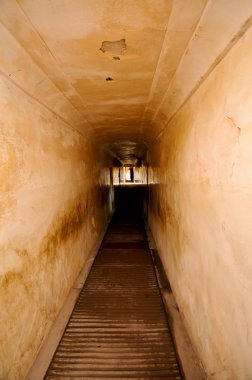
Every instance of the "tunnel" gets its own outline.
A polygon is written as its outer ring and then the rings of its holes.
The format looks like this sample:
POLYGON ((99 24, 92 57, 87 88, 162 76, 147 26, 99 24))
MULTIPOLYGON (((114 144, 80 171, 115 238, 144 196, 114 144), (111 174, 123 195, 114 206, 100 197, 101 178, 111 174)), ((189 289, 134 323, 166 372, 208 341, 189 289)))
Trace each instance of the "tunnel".
POLYGON ((0 0, 0 141, 1 212, 0 217, 0 380, 77 379, 125 379, 252 380, 252 372, 252 48, 252 1, 247 0, 0 0))

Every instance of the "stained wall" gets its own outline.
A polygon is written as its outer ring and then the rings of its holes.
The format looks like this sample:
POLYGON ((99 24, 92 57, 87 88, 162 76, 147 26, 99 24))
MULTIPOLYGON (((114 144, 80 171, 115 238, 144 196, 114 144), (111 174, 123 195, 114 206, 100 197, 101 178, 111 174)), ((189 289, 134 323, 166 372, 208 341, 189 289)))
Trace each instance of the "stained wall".
MULTIPOLYGON (((161 125, 161 132, 150 147, 147 157, 149 166, 149 222, 160 254, 179 308, 184 317, 190 335, 210 379, 221 380, 240 380, 252 378, 251 358, 252 354, 252 279, 251 275, 252 265, 251 249, 252 243, 252 96, 251 88, 252 78, 251 64, 252 58, 252 32, 251 27, 239 35, 215 64, 193 92, 171 114, 171 107, 180 100, 181 91, 175 92, 172 104, 165 100, 159 104, 160 111, 155 121, 161 125)), ((188 76, 192 67, 188 66, 188 76)), ((239 17, 238 9, 235 17, 239 17)), ((201 37, 204 38, 204 29, 201 37)))
POLYGON ((0 323, 5 328, 0 330, 0 378, 22 380, 31 364, 70 287, 88 256, 112 208, 113 196, 108 168, 111 164, 105 153, 105 148, 118 160, 136 162, 149 145, 148 164, 149 198, 145 203, 146 212, 180 309, 185 317, 189 332, 211 379, 246 379, 252 376, 249 360, 251 356, 251 262, 250 258, 251 236, 250 228, 251 222, 251 46, 252 4, 250 0, 188 0, 94 1, 90 2, 59 0, 48 2, 41 0, 2 0, 0 4, 0 140, 0 197, 1 201, 0 230, 0 323), (103 42, 126 39, 127 50, 116 56, 100 51, 103 42))
POLYGON ((87 260, 112 210, 109 162, 105 154, 93 143, 91 133, 81 133, 70 118, 66 120, 62 111, 56 107, 57 99, 53 95, 61 96, 54 87, 55 94, 49 91, 39 98, 32 94, 39 71, 34 63, 25 52, 5 31, 1 30, 1 37, 8 46, 1 58, 0 89, 0 223, 0 311, 0 379, 23 379, 28 371, 36 355, 79 272, 87 260), (12 77, 11 73, 17 69, 19 64, 23 69, 19 78, 12 77), (12 63, 8 64, 8 54, 12 56, 12 63))

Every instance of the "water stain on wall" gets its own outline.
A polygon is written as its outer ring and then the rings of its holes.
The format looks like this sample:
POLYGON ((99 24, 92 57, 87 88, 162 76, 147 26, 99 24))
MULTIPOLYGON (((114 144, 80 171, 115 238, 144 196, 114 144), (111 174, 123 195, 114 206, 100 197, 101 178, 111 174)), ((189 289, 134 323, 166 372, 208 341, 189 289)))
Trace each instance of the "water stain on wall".
MULTIPOLYGON (((44 238, 41 245, 38 256, 39 262, 44 260, 52 262, 56 259, 59 247, 65 243, 69 238, 76 238, 80 231, 88 216, 87 205, 78 200, 76 200, 74 204, 69 207, 68 211, 62 212, 57 215, 52 223, 48 233, 44 238)), ((30 283, 29 278, 33 276, 35 268, 38 262, 34 263, 31 257, 32 257, 31 252, 29 252, 25 249, 16 249, 16 253, 22 260, 22 268, 18 271, 10 271, 0 277, 1 289, 6 291, 12 287, 15 287, 19 290, 21 285, 27 293, 31 293, 32 289, 29 285, 30 283)))
POLYGON ((82 227, 88 216, 88 203, 82 203, 80 199, 77 199, 68 209, 56 216, 47 234, 44 238, 41 247, 40 252, 40 256, 46 256, 48 259, 53 260, 58 247, 62 244, 68 239, 76 237, 82 227))
MULTIPOLYGON (((29 262, 31 261, 30 256, 27 250, 25 249, 16 249, 15 252, 22 260, 23 264, 22 267, 23 271, 14 270, 16 271, 10 271, 1 276, 0 275, 0 279, 1 289, 5 289, 9 288, 12 284, 12 283, 17 281, 19 282, 23 282, 24 274, 23 272, 25 271, 28 266, 29 268, 29 262)), ((28 291, 27 285, 24 281, 24 288, 28 291)))
MULTIPOLYGON (((70 260, 68 257, 72 252, 69 248, 69 243, 77 239, 88 217, 88 202, 83 202, 80 198, 74 200, 68 207, 58 213, 52 222, 47 234, 43 238, 38 254, 33 260, 34 253, 24 249, 16 249, 15 252, 21 260, 21 264, 20 269, 14 271, 9 271, 0 277, 0 308, 6 311, 2 313, 1 323, 5 326, 0 332, 0 342, 6 342, 6 335, 15 336, 9 343, 8 347, 4 347, 0 345, 0 356, 3 363, 14 362, 19 359, 21 354, 23 358, 27 356, 30 361, 34 348, 30 341, 30 334, 36 334, 36 344, 41 341, 51 322, 58 310, 58 300, 61 295, 67 291, 67 283, 60 289, 55 288, 55 282, 58 278, 60 274, 65 278, 76 274, 66 274, 64 269, 68 262, 72 261, 75 268, 79 261, 79 256, 75 258, 75 252, 70 260), (48 298, 48 290, 55 295, 50 301, 48 298), (39 303, 40 307, 35 310, 35 306, 39 303), (34 313, 34 321, 30 316, 34 313), (62 261, 59 268, 59 260, 62 261), (41 331, 42 324, 44 327, 41 331)), ((22 378, 18 366, 8 369, 3 366, 0 369, 0 378, 22 378)))
POLYGON ((1 164, 0 167, 0 185, 1 191, 6 191, 11 190, 12 187, 18 175, 17 171, 18 159, 13 143, 10 142, 7 138, 1 137, 0 160, 1 164))

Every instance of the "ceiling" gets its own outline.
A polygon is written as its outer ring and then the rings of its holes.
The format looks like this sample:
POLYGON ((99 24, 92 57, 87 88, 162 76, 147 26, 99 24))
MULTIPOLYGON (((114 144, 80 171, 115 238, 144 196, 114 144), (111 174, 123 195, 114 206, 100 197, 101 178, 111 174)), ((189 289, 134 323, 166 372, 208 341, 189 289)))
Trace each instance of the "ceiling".
MULTIPOLYGON (((166 123, 162 109, 164 103, 171 114, 177 109, 196 84, 197 80, 207 69, 235 32, 240 20, 236 19, 236 6, 241 9, 239 0, 228 0, 228 9, 222 5, 226 1, 188 0, 19 0, 2 0, 0 6, 0 15, 1 27, 8 31, 17 44, 17 56, 12 55, 9 64, 12 79, 51 109, 69 124, 85 135, 91 134, 99 146, 104 148, 123 163, 134 163, 144 152, 166 123), (25 77, 24 72, 28 70, 27 65, 22 68, 22 56, 25 61, 24 51, 36 66, 37 72, 25 77), (204 55, 202 41, 206 44, 204 55), (203 33, 204 39, 196 38, 203 33), (212 45, 210 50, 207 41, 212 45)), ((242 0, 243 6, 239 13, 243 12, 245 19, 250 6, 250 0, 242 0)))

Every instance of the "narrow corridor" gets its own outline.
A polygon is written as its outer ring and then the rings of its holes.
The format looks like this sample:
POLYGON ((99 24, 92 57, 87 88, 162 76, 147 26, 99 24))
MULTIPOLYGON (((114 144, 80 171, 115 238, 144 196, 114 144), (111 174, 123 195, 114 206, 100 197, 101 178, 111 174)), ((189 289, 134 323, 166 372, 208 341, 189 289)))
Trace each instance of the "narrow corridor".
POLYGON ((0 380, 143 378, 183 378, 187 380, 252 380, 252 85, 252 0, 0 0, 0 237, 0 380))
POLYGON ((104 379, 110 378, 117 379, 133 378, 142 379, 182 379, 180 372, 159 289, 157 283, 154 269, 140 213, 140 199, 124 198, 125 193, 134 190, 129 188, 123 189, 117 194, 120 204, 112 220, 86 283, 76 304, 64 334, 45 377, 48 380, 59 378, 83 379, 87 378, 104 379))

